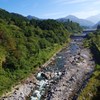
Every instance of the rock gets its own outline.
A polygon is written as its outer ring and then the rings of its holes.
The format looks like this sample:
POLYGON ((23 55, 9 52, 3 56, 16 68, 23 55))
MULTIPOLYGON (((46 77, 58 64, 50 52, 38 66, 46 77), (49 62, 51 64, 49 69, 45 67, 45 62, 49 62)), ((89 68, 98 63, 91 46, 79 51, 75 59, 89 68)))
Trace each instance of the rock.
POLYGON ((49 78, 42 72, 39 72, 36 77, 37 77, 38 80, 47 79, 49 78))
POLYGON ((35 99, 36 100, 40 100, 41 96, 40 91, 37 90, 36 89, 31 97, 33 100, 35 99))
POLYGON ((38 100, 38 98, 36 97, 31 96, 31 100, 38 100))
POLYGON ((48 81, 47 80, 43 81, 45 80, 41 80, 38 85, 40 86, 39 89, 40 90, 42 90, 48 83, 48 81))
POLYGON ((49 79, 53 78, 52 77, 51 73, 52 74, 51 72, 46 72, 45 74, 48 78, 49 79))

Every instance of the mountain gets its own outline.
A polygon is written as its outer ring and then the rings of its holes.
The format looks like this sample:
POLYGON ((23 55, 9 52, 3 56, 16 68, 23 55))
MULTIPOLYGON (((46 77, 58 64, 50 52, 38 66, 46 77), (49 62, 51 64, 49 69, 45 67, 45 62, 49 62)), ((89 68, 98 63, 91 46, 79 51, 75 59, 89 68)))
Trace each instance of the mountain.
POLYGON ((100 21, 100 14, 93 16, 87 18, 87 20, 92 21, 90 22, 96 23, 100 21))
POLYGON ((27 17, 29 20, 34 19, 38 20, 36 19, 40 19, 34 16, 29 15, 27 17))
POLYGON ((100 25, 100 21, 94 25, 93 28, 97 28, 98 25, 100 25))
POLYGON ((56 19, 61 22, 65 22, 69 20, 68 19, 74 22, 76 22, 80 24, 81 26, 85 26, 90 27, 94 25, 94 23, 90 21, 84 19, 80 19, 72 15, 69 15, 69 16, 62 18, 56 19))

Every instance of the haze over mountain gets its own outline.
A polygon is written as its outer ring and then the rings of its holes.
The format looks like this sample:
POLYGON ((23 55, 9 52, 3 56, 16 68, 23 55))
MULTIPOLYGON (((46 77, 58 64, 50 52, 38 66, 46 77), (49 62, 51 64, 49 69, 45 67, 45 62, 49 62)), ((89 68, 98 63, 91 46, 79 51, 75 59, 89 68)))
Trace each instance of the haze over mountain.
POLYGON ((93 28, 97 28, 98 25, 100 25, 100 21, 94 25, 93 28))
POLYGON ((68 19, 74 22, 76 22, 80 24, 82 26, 86 26, 90 27, 94 25, 94 23, 90 21, 83 19, 78 18, 72 15, 69 15, 69 16, 62 18, 56 19, 61 22, 66 22, 68 19))
POLYGON ((88 20, 96 24, 96 23, 100 21, 100 14, 98 14, 87 18, 87 20, 88 20))
POLYGON ((27 17, 29 20, 34 19, 40 19, 34 16, 28 15, 27 17))

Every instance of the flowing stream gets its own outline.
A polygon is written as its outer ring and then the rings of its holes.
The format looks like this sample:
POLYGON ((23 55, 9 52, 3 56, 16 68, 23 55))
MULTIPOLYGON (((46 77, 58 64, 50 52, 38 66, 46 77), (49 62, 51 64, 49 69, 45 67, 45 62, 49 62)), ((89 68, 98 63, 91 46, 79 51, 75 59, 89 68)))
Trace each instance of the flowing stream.
POLYGON ((79 93, 79 92, 83 86, 89 78, 91 75, 93 71, 94 67, 94 63, 89 60, 92 59, 90 53, 88 57, 88 51, 83 52, 85 51, 83 49, 82 42, 83 38, 81 36, 81 40, 80 38, 76 38, 72 40, 69 46, 63 49, 57 54, 56 55, 53 59, 51 63, 46 66, 46 67, 41 69, 41 71, 36 74, 37 83, 30 96, 29 99, 34 100, 73 100, 71 99, 76 100, 77 96, 79 93), (85 62, 85 60, 87 61, 86 64, 88 62, 90 63, 86 65, 85 62), (83 67, 84 65, 84 69, 83 67), (86 69, 85 67, 86 66, 86 69))

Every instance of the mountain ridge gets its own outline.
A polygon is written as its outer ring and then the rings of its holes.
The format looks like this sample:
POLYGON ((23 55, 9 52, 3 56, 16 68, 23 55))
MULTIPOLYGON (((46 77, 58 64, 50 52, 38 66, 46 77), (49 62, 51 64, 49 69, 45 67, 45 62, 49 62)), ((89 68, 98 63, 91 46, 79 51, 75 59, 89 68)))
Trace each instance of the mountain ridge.
POLYGON ((96 23, 93 27, 93 28, 97 28, 98 25, 100 25, 100 21, 96 23))
POLYGON ((94 25, 94 23, 90 21, 83 19, 81 19, 77 17, 72 15, 68 15, 68 16, 62 18, 58 18, 57 20, 62 22, 66 22, 68 19, 74 22, 76 22, 80 24, 82 26, 86 26, 90 27, 94 25))
POLYGON ((100 21, 100 14, 96 14, 98 15, 91 16, 87 18, 86 19, 96 24, 97 23, 100 21))
POLYGON ((27 16, 26 16, 29 20, 34 19, 38 20, 40 18, 33 16, 29 15, 27 16))

